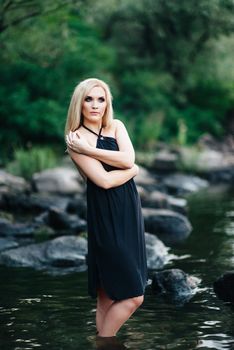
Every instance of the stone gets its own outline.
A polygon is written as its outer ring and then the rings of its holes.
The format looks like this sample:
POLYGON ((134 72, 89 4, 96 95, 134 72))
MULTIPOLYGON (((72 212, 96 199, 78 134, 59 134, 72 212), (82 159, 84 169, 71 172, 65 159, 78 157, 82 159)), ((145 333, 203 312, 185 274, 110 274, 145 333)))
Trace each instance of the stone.
POLYGON ((16 211, 20 211, 18 210, 24 211, 26 210, 35 213, 39 213, 48 210, 52 208, 57 208, 65 211, 71 198, 68 197, 41 193, 22 194, 17 195, 12 193, 4 194, 4 201, 2 207, 7 210, 16 211))
POLYGON ((32 178, 34 187, 38 192, 50 193, 67 194, 83 193, 85 189, 85 185, 78 171, 75 169, 60 167, 52 169, 47 169, 39 173, 35 173, 32 178))
POLYGON ((199 177, 191 175, 187 175, 179 173, 175 173, 177 174, 172 174, 165 177, 164 176, 163 182, 168 189, 170 191, 174 194, 182 194, 195 192, 201 190, 199 189, 207 188, 209 184, 207 180, 202 179, 199 177))
POLYGON ((166 244, 171 244, 179 242, 187 238, 192 230, 192 227, 188 219, 183 215, 170 210, 162 209, 142 208, 143 218, 144 216, 145 228, 146 231, 156 235, 166 244))
POLYGON ((196 293, 198 285, 201 281, 200 279, 194 276, 190 276, 183 271, 179 269, 167 269, 159 272, 155 272, 152 278, 152 289, 155 294, 159 293, 169 298, 170 300, 175 301, 180 303, 184 303, 190 300, 192 296, 196 293))
POLYGON ((164 265, 170 261, 172 256, 168 253, 169 249, 169 248, 164 245, 164 243, 155 236, 147 232, 145 232, 146 251, 147 257, 147 267, 150 269, 159 269, 163 268, 164 265))
POLYGON ((226 302, 230 302, 234 303, 234 271, 230 271, 225 273, 220 277, 213 283, 214 290, 216 294, 218 297, 219 298, 226 302))
POLYGON ((65 229, 72 230, 74 234, 75 233, 79 233, 85 230, 86 230, 87 226, 86 221, 82 219, 81 219, 75 214, 69 214, 63 211, 56 208, 52 208, 49 210, 47 222, 52 228, 59 230, 61 229, 65 229))
POLYGON ((141 166, 139 166, 139 172, 134 178, 134 180, 137 185, 153 185, 155 184, 157 180, 155 178, 148 170, 141 166))
POLYGON ((86 219, 87 217, 87 206, 86 199, 82 197, 79 195, 78 195, 73 198, 70 199, 67 208, 67 212, 72 214, 76 214, 81 218, 86 219))
POLYGON ((49 260, 51 265, 60 267, 75 266, 83 265, 86 261, 87 249, 87 240, 82 237, 77 237, 73 235, 68 236, 63 236, 56 238, 49 243, 47 247, 46 255, 49 260))
POLYGON ((211 146, 215 149, 206 148, 206 147, 199 150, 185 148, 181 149, 181 165, 187 167, 189 164, 193 172, 200 174, 206 178, 213 183, 234 183, 234 154, 233 150, 224 143, 220 143, 214 140, 215 146, 211 146))
POLYGON ((32 237, 35 231, 38 227, 38 225, 34 223, 11 223, 9 220, 0 218, 0 235, 5 236, 25 237, 32 237))
POLYGON ((142 201, 142 205, 143 207, 156 208, 168 208, 168 206, 167 195, 159 191, 153 190, 155 191, 148 192, 147 195, 143 196, 142 201))
POLYGON ((158 152, 157 153, 153 162, 152 163, 152 168, 158 171, 174 171, 177 169, 178 155, 177 153, 171 152, 169 150, 165 149, 158 152))
POLYGON ((8 249, 15 248, 18 246, 18 243, 15 241, 11 239, 5 238, 0 238, 0 251, 3 251, 8 249))
POLYGON ((187 210, 187 200, 183 198, 176 198, 165 193, 156 190, 150 191, 152 192, 144 190, 144 192, 140 192, 141 200, 143 208, 144 207, 157 209, 157 208, 174 210, 183 214, 185 214, 187 210))
POLYGON ((76 236, 62 236, 40 243, 35 243, 1 252, 0 255, 0 263, 10 267, 31 267, 37 270, 45 270, 53 274, 62 274, 75 271, 83 271, 88 268, 86 263, 87 247, 87 241, 85 238, 76 236))
POLYGON ((15 176, 9 173, 4 170, 0 170, 0 193, 6 193, 10 191, 18 192, 22 192, 26 191, 30 189, 30 185, 29 184, 24 178, 17 176, 15 176))

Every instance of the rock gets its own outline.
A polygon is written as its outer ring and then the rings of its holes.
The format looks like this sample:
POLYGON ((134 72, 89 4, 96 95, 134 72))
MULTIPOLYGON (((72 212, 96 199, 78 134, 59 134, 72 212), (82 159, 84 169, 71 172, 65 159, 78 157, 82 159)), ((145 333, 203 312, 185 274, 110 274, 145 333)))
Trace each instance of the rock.
POLYGON ((36 269, 38 269, 42 267, 47 261, 46 254, 47 242, 42 242, 44 243, 32 244, 12 249, 0 253, 0 263, 10 267, 32 267, 36 269))
POLYGON ((86 263, 87 247, 87 241, 84 237, 68 236, 61 236, 51 241, 48 245, 46 253, 51 265, 54 266, 61 267, 78 266, 82 265, 86 263))
POLYGON ((189 301, 196 291, 197 286, 202 281, 196 277, 188 275, 180 269, 169 269, 159 272, 155 272, 152 278, 152 289, 155 294, 159 293, 164 295, 174 301, 183 303, 189 301))
POLYGON ((146 231, 157 235, 164 243, 169 244, 179 242, 183 240, 188 237, 192 229, 191 225, 187 218, 183 215, 170 210, 164 209, 159 209, 143 208, 142 211, 144 217, 145 227, 146 231))
POLYGON ((47 224, 49 220, 48 221, 49 216, 49 212, 47 211, 44 212, 39 215, 35 217, 34 217, 33 221, 38 224, 41 225, 45 225, 47 224))
POLYGON ((168 195, 167 198, 169 205, 170 209, 174 211, 178 212, 182 214, 187 214, 187 200, 183 198, 178 198, 168 195))
POLYGON ((172 193, 181 194, 195 192, 201 189, 208 187, 208 181, 192 175, 186 175, 178 173, 176 174, 172 174, 165 177, 164 176, 163 182, 166 186, 172 193))
POLYGON ((0 238, 0 251, 1 251, 17 247, 18 245, 19 244, 15 241, 11 239, 4 238, 0 238))
POLYGON ((165 246, 163 242, 159 240, 156 236, 146 232, 145 233, 146 248, 147 258, 147 267, 150 269, 160 269, 167 263, 171 260, 171 256, 172 255, 168 254, 169 248, 165 246))
POLYGON ((76 214, 80 217, 84 219, 88 218, 87 217, 87 206, 86 201, 83 197, 79 196, 75 196, 75 198, 70 199, 70 200, 67 207, 67 212, 69 213, 76 214))
POLYGON ((45 170, 39 173, 35 173, 33 176, 33 184, 35 188, 39 192, 49 193, 68 194, 83 193, 85 187, 82 179, 79 173, 76 169, 57 167, 59 168, 49 169, 45 170))
POLYGON ((227 272, 220 277, 214 282, 213 287, 214 285, 214 290, 218 297, 224 301, 234 303, 234 271, 229 271, 231 272, 227 272))
POLYGON ((147 170, 141 166, 139 166, 139 171, 138 175, 134 178, 135 183, 138 185, 154 185, 156 182, 157 181, 153 175, 147 170))
POLYGON ((165 148, 157 153, 153 162, 152 163, 152 168, 158 171, 174 171, 177 169, 178 155, 178 154, 174 152, 171 152, 165 148))
POLYGON ((146 190, 143 186, 137 185, 136 185, 138 193, 139 193, 142 203, 144 202, 142 201, 147 201, 149 196, 149 191, 146 190))
POLYGON ((65 211, 71 198, 68 197, 44 194, 33 193, 28 195, 24 194, 17 195, 15 194, 9 193, 5 194, 3 198, 4 200, 2 205, 4 209, 13 211, 17 211, 19 210, 24 211, 26 210, 31 212, 38 213, 48 210, 51 208, 58 208, 65 211))
POLYGON ((38 226, 37 224, 19 223, 12 223, 9 221, 5 219, 0 219, 0 235, 5 236, 29 237, 31 237, 34 233, 38 226))
POLYGON ((154 191, 149 192, 145 190, 143 191, 145 192, 140 193, 142 205, 143 207, 152 208, 158 208, 169 209, 177 211, 183 214, 187 213, 186 212, 187 204, 187 200, 182 198, 176 198, 168 195, 159 191, 154 190, 154 191))
POLYGON ((72 230, 74 234, 75 233, 79 233, 85 230, 86 230, 87 226, 86 221, 82 219, 81 219, 76 215, 74 214, 72 215, 62 211, 56 208, 53 208, 49 210, 47 222, 52 228, 60 230, 61 229, 65 229, 72 230))
POLYGON ((148 190, 146 195, 146 190, 143 196, 141 196, 142 205, 143 207, 154 208, 168 208, 168 204, 167 195, 159 191, 155 191, 157 190, 150 192, 148 192, 148 190))
POLYGON ((45 242, 28 245, 6 251, 0 253, 0 263, 12 267, 31 267, 37 270, 41 270, 43 269, 49 271, 54 274, 64 273, 72 271, 84 271, 87 267, 86 262, 87 246, 87 242, 85 238, 74 236, 62 236, 45 242))
POLYGON ((30 185, 29 184, 25 179, 21 177, 15 176, 3 170, 0 170, 0 193, 6 193, 10 191, 18 192, 22 192, 26 191, 30 189, 30 185))
POLYGON ((217 144, 215 149, 204 148, 199 151, 192 150, 185 148, 181 150, 181 160, 182 166, 190 165, 193 171, 205 177, 210 181, 214 183, 217 182, 227 182, 229 183, 234 182, 234 160, 233 149, 229 149, 225 150, 224 144, 220 144, 216 142, 217 144))

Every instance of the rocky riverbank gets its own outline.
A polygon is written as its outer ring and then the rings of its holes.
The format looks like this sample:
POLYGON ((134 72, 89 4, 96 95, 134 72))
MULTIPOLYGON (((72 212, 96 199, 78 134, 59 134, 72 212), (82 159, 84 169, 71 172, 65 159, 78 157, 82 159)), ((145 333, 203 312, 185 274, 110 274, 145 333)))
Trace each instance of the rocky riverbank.
MULTIPOLYGON (((0 264, 8 266, 31 267, 55 275, 87 270, 87 243, 86 202, 85 198, 86 186, 83 180, 70 160, 66 158, 63 166, 53 169, 46 170, 35 174, 30 181, 12 175, 0 169, 0 264)), ((176 259, 181 258, 171 254, 171 247, 186 239, 192 231, 192 226, 187 216, 188 210, 186 196, 189 193, 200 190, 210 185, 208 179, 180 172, 172 171, 172 167, 165 169, 166 160, 162 161, 163 157, 159 154, 155 157, 154 165, 148 168, 140 167, 140 171, 135 180, 141 199, 146 232, 145 231, 148 270, 152 272, 152 279, 149 283, 153 291, 160 292, 155 282, 160 283, 164 294, 168 283, 163 283, 161 278, 170 279, 169 294, 173 294, 173 299, 180 299, 189 300, 200 281, 194 277, 188 276, 182 271, 174 269, 155 272, 155 270, 162 270, 165 265, 176 264, 176 259), (183 281, 184 289, 174 287, 178 282, 178 278, 183 281), (161 167, 159 170, 157 160, 159 156, 161 167)))

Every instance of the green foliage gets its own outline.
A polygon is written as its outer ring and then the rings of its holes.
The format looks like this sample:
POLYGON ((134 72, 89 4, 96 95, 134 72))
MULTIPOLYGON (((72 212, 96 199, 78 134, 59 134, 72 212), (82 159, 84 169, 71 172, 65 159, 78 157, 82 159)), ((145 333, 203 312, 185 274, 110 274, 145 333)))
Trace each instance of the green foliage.
POLYGON ((64 11, 55 14, 40 17, 33 21, 29 20, 16 31, 10 29, 4 35, 4 43, 5 49, 2 53, 2 63, 0 67, 1 82, 0 95, 0 141, 7 153, 11 154, 13 149, 21 146, 25 147, 28 143, 33 144, 64 144, 63 136, 67 111, 71 94, 79 80, 91 76, 98 76, 108 81, 109 77, 108 69, 113 63, 113 50, 107 48, 99 42, 98 35, 94 28, 75 16, 64 11))
POLYGON ((39 243, 42 242, 46 241, 51 238, 55 235, 55 233, 53 229, 47 226, 42 226, 40 227, 34 231, 34 236, 35 242, 39 243))
POLYGON ((199 148, 195 146, 191 147, 185 147, 181 148, 181 154, 179 162, 177 164, 178 170, 183 171, 181 172, 194 173, 192 174, 199 172, 197 171, 201 169, 198 168, 198 163, 199 157, 201 153, 199 148))
POLYGON ((125 122, 135 147, 139 149, 153 149, 157 141, 175 142, 181 145, 193 143, 204 133, 211 133, 220 138, 227 128, 227 113, 233 109, 234 101, 234 71, 232 67, 234 40, 233 1, 185 0, 177 2, 173 0, 111 0, 83 1, 59 0, 20 2, 14 0, 9 3, 5 1, 1 4, 2 18, 0 26, 1 39, 0 68, 1 83, 0 92, 0 137, 1 147, 10 159, 14 149, 40 144, 56 147, 60 145, 60 153, 64 145, 63 134, 67 111, 73 89, 80 80, 90 77, 100 78, 109 83, 114 97, 114 107, 117 116, 125 122))
POLYGON ((58 164, 58 160, 55 154, 51 148, 45 147, 44 148, 40 147, 34 147, 28 150, 20 149, 16 149, 14 153, 14 160, 7 165, 7 170, 15 175, 22 176, 27 179, 31 179, 32 175, 37 172, 39 172, 47 168, 53 168, 58 164))

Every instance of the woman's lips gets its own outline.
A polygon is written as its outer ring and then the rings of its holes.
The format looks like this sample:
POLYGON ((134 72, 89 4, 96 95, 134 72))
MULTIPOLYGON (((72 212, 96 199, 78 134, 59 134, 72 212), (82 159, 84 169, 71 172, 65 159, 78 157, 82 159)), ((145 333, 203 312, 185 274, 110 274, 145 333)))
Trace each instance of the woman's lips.
POLYGON ((95 115, 100 113, 98 112, 90 112, 90 113, 95 115))

